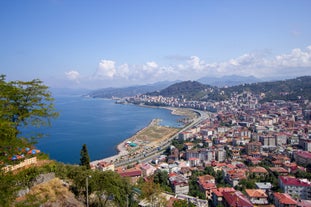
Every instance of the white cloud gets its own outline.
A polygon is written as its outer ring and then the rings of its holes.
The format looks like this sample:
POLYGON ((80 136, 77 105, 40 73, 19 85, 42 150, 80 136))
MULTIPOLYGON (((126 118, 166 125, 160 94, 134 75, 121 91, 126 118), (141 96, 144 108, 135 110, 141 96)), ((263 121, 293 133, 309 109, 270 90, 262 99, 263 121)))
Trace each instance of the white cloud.
POLYGON ((105 78, 111 79, 115 76, 117 72, 115 66, 115 62, 111 60, 101 60, 98 66, 97 70, 94 75, 95 79, 107 79, 105 78))
POLYGON ((170 64, 162 65, 154 61, 149 61, 142 64, 131 64, 123 63, 119 64, 112 60, 108 60, 104 59, 99 62, 96 70, 92 77, 84 78, 80 77, 79 72, 73 70, 65 73, 67 78, 67 79, 76 81, 82 85, 82 83, 86 85, 106 84, 105 86, 101 85, 97 87, 108 87, 125 86, 150 83, 167 80, 195 80, 205 76, 211 76, 238 75, 247 76, 252 75, 260 78, 271 77, 275 78, 284 76, 293 77, 304 75, 311 75, 311 46, 306 47, 308 48, 302 49, 296 48, 287 53, 272 56, 271 53, 265 52, 252 52, 221 62, 206 62, 197 56, 189 56, 187 59, 183 58, 178 60, 174 59, 174 64, 170 64))
POLYGON ((310 67, 311 65, 311 46, 308 46, 304 51, 298 48, 293 49, 289 54, 277 55, 273 63, 272 61, 273 66, 278 67, 310 67))
POLYGON ((217 74, 218 76, 227 75, 233 75, 233 74, 246 76, 253 75, 259 77, 276 77, 285 76, 285 75, 294 77, 297 76, 311 74, 311 46, 309 46, 304 50, 297 48, 293 49, 290 53, 282 54, 270 57, 269 55, 263 52, 261 53, 248 53, 224 62, 214 63, 210 64, 206 64, 204 70, 209 70, 211 74, 217 74))
POLYGON ((65 72, 65 74, 67 78, 68 79, 74 81, 78 81, 80 76, 80 73, 78 71, 72 70, 71 71, 65 72))
POLYGON ((158 64, 156 62, 152 61, 151 62, 147 62, 146 65, 151 68, 157 68, 158 66, 158 64))
POLYGON ((204 61, 201 61, 199 57, 195 56, 191 56, 189 60, 188 61, 188 62, 190 66, 191 67, 196 70, 202 70, 205 66, 205 65, 204 61))

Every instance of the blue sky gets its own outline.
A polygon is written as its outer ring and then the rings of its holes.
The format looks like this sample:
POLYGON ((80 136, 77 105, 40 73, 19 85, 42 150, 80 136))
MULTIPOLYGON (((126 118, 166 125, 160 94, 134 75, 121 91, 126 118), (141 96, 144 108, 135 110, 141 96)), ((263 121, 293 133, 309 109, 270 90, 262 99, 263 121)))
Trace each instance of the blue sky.
POLYGON ((74 0, 0 0, 0 73, 6 75, 8 80, 30 80, 36 78, 43 80, 45 84, 53 87, 86 88, 119 87, 144 84, 167 80, 195 80, 203 76, 218 77, 228 75, 255 76, 259 78, 285 78, 311 74, 311 0, 152 0, 92 0, 88 1, 74 0))

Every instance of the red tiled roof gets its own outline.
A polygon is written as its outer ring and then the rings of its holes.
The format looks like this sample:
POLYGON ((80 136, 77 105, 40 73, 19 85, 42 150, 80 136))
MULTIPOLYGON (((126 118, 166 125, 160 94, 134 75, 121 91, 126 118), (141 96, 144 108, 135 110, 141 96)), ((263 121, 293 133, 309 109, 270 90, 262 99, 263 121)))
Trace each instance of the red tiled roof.
POLYGON ((204 190, 215 189, 216 187, 215 183, 200 183, 201 186, 204 190))
POLYGON ((258 166, 256 167, 251 167, 249 168, 250 172, 255 173, 268 173, 268 171, 263 167, 258 166))
POLYGON ((133 171, 129 171, 119 172, 119 175, 123 177, 136 177, 141 176, 142 173, 141 170, 131 170, 133 171))
POLYGON ((296 154, 301 157, 308 159, 311 159, 311 153, 306 151, 297 151, 296 154))
POLYGON ((212 191, 215 195, 216 193, 216 196, 221 197, 223 197, 223 193, 226 192, 235 192, 236 190, 234 188, 230 187, 221 187, 217 189, 212 189, 212 191))
POLYGON ((289 172, 285 169, 281 167, 270 167, 269 169, 273 172, 286 173, 287 173, 289 172))
POLYGON ((258 198, 266 198, 268 197, 266 193, 264 191, 260 189, 245 189, 245 191, 249 197, 258 198))
POLYGON ((167 176, 172 177, 177 176, 177 174, 175 173, 169 173, 169 175, 167 176))
POLYGON ((305 182, 300 179, 294 178, 296 177, 284 176, 279 176, 279 178, 284 185, 291 186, 299 186, 304 187, 311 186, 311 183, 309 183, 305 182))
POLYGON ((276 192, 274 193, 273 194, 275 199, 277 199, 279 203, 288 205, 297 204, 297 203, 294 199, 293 200, 291 196, 285 193, 282 193, 276 192))
POLYGON ((223 192, 223 195, 225 200, 229 205, 231 207, 242 207, 240 206, 247 207, 253 207, 252 203, 239 191, 234 191, 236 192, 223 192))

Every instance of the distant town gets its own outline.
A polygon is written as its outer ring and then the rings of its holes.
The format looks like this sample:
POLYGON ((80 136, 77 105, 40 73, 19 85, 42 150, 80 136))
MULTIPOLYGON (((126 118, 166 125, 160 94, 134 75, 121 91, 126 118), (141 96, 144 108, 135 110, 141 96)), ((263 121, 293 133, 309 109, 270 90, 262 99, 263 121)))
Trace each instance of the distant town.
MULTIPOLYGON (((168 173, 167 182, 172 189, 171 200, 183 199, 198 206, 289 206, 311 206, 311 154, 311 113, 309 100, 299 99, 294 101, 274 100, 270 102, 260 103, 260 99, 266 95, 262 93, 257 96, 250 92, 245 91, 241 93, 237 93, 228 100, 216 102, 194 101, 188 101, 182 97, 178 98, 171 97, 140 95, 122 100, 129 103, 189 108, 212 112, 198 123, 186 130, 179 133, 165 153, 153 158, 148 162, 138 162, 129 168, 115 168, 114 163, 100 163, 92 167, 102 170, 114 170, 122 176, 130 177, 134 183, 141 177, 147 178, 160 171, 168 173)), ((140 206, 149 206, 148 202, 141 202, 140 206)))

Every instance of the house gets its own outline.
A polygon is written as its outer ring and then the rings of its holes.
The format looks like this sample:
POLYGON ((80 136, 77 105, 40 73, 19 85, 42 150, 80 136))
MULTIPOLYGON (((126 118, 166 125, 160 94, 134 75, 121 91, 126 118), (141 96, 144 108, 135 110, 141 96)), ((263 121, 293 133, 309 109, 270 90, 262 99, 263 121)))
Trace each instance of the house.
POLYGON ((113 163, 108 163, 110 162, 101 161, 103 162, 98 162, 96 166, 94 167, 97 169, 101 171, 105 171, 109 170, 114 171, 115 169, 115 167, 113 163))
POLYGON ((257 189, 260 189, 265 191, 267 195, 270 195, 271 193, 272 184, 269 182, 266 182, 262 183, 255 183, 257 189))
POLYGON ((223 192, 224 204, 225 207, 253 207, 253 205, 250 201, 243 193, 239 191, 234 191, 236 192, 223 192))
POLYGON ((246 194, 246 195, 252 204, 257 205, 265 205, 269 203, 268 200, 268 196, 265 192, 264 190, 258 189, 247 189, 245 190, 246 194))
POLYGON ((254 175, 255 177, 259 177, 263 176, 268 175, 268 171, 263 167, 258 166, 254 167, 249 167, 249 173, 254 175))
POLYGON ((243 169, 233 169, 235 170, 231 170, 226 172, 226 176, 225 178, 228 183, 233 187, 234 187, 238 184, 240 180, 245 179, 247 178, 245 174, 245 170, 243 169))
POLYGON ((133 168, 128 169, 120 168, 115 171, 119 174, 119 175, 123 177, 127 177, 130 178, 130 179, 132 183, 136 183, 138 180, 142 175, 142 171, 139 169, 135 167, 133 168))
POLYGON ((212 205, 215 207, 222 204, 223 202, 223 192, 235 192, 236 190, 234 188, 230 187, 219 187, 221 188, 213 189, 212 192, 212 205))
POLYGON ((217 188, 215 182, 215 178, 213 176, 209 175, 202 175, 204 176, 199 176, 197 182, 201 191, 202 192, 203 192, 208 200, 212 199, 212 190, 217 188))
POLYGON ((148 163, 144 163, 140 166, 141 172, 142 170, 142 174, 145 178, 147 175, 147 177, 154 174, 156 170, 156 168, 148 163))
POLYGON ((288 172, 285 168, 281 167, 270 167, 269 170, 273 173, 278 173, 278 175, 283 175, 281 176, 288 175, 288 172))
POLYGON ((274 200, 274 205, 277 207, 297 207, 297 203, 289 194, 276 192, 274 194, 273 192, 274 200))
POLYGON ((184 143, 184 147, 186 150, 190 150, 191 149, 194 147, 194 143, 189 142, 185 142, 187 143, 184 143))
POLYGON ((181 167, 180 172, 182 175, 188 178, 192 175, 192 172, 190 168, 188 167, 181 167))
POLYGON ((169 175, 169 180, 171 187, 175 194, 188 194, 189 192, 189 188, 188 179, 185 177, 184 176, 173 173, 169 175))
POLYGON ((286 176, 279 176, 279 180, 278 178, 280 189, 281 187, 282 192, 289 194, 291 197, 296 198, 302 199, 311 200, 311 182, 305 179, 299 179, 294 177, 286 176))

